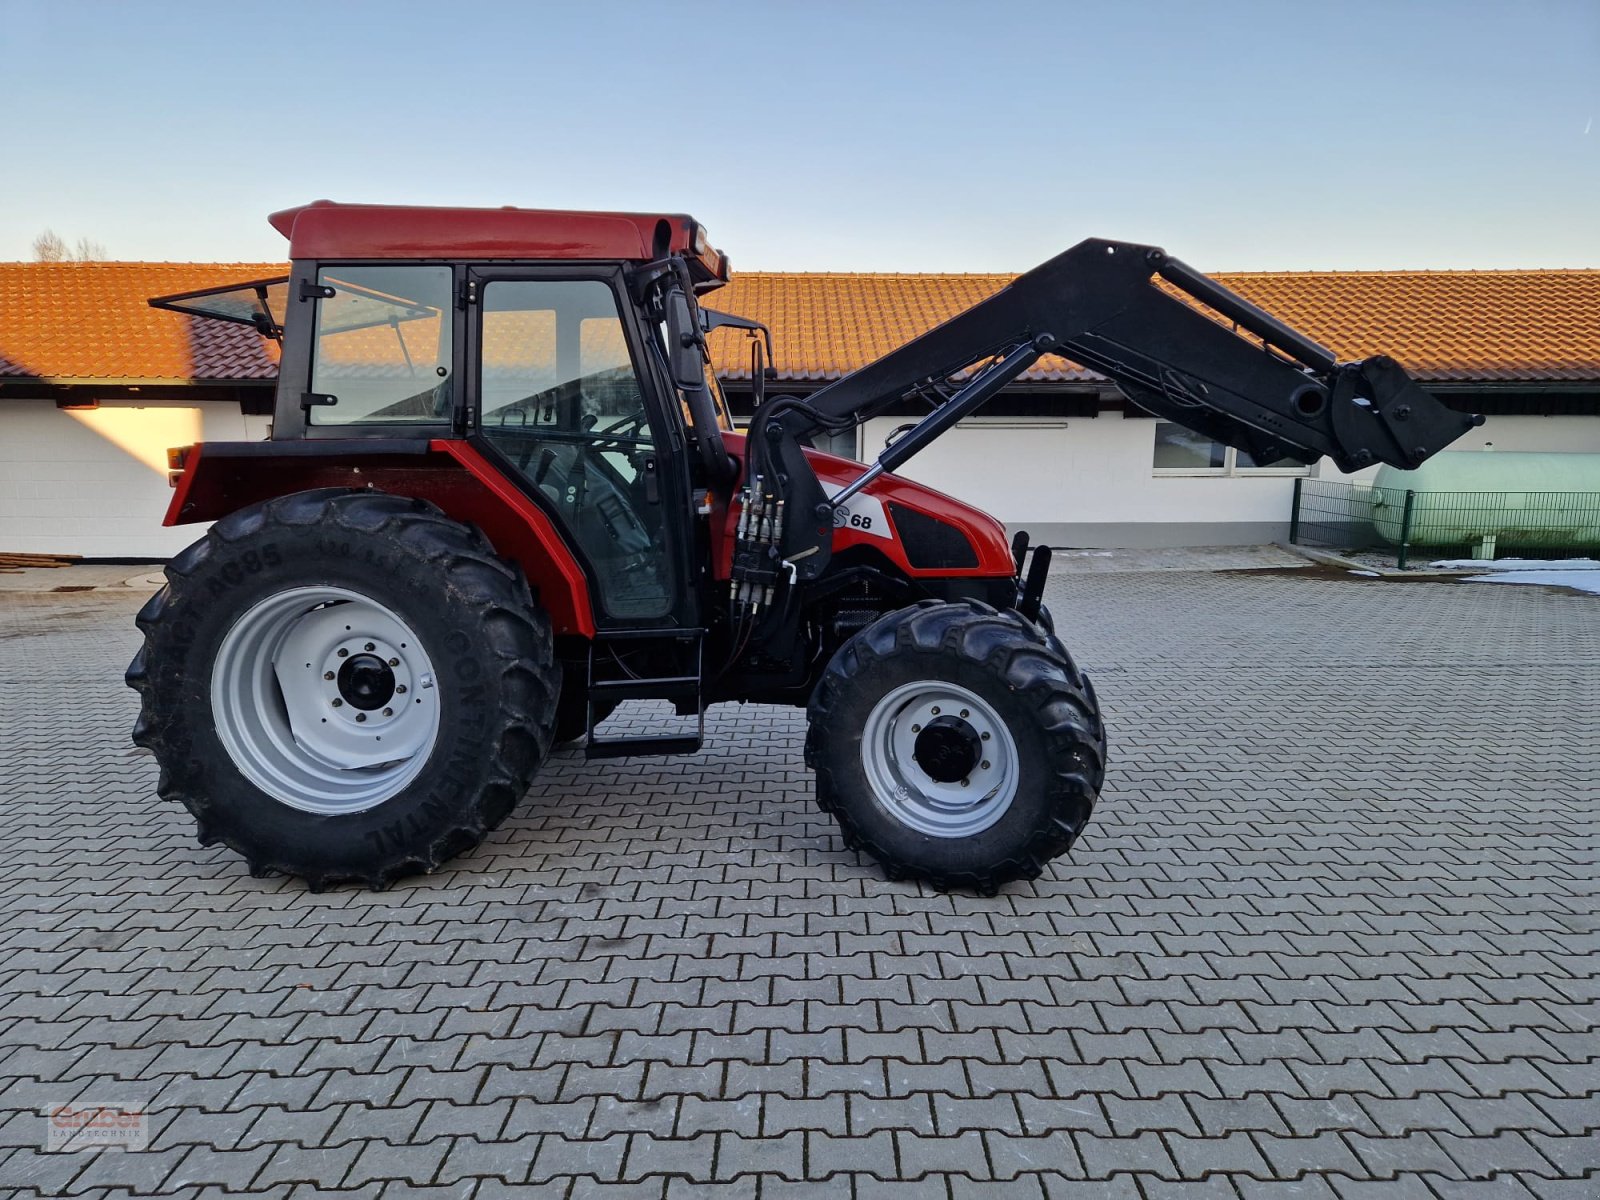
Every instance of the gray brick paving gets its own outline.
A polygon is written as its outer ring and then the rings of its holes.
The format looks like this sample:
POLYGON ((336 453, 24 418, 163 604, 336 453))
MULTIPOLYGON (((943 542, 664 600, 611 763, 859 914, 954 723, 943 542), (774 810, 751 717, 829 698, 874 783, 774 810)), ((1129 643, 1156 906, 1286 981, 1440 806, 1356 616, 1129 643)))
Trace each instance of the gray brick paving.
POLYGON ((195 847, 188 818, 153 797, 154 764, 126 741, 134 700, 121 686, 138 589, 0 597, 0 1193, 22 1197, 584 1197, 1072 1197, 1270 1200, 1559 1200, 1600 1197, 1600 991, 1595 968, 1600 731, 1600 600, 1528 589, 1334 580, 1307 573, 1194 571, 1194 565, 1273 566, 1271 557, 1174 557, 1145 572, 1094 557, 1051 583, 1061 633, 1095 675, 1112 727, 1114 761, 1096 820, 1070 859, 990 900, 889 883, 844 848, 811 803, 798 713, 762 708, 716 710, 708 749, 693 759, 587 766, 578 753, 559 753, 512 819, 473 855, 381 895, 251 879, 231 854, 195 847), (77 1097, 150 1104, 153 1141, 144 1153, 45 1154, 39 1105, 77 1097))

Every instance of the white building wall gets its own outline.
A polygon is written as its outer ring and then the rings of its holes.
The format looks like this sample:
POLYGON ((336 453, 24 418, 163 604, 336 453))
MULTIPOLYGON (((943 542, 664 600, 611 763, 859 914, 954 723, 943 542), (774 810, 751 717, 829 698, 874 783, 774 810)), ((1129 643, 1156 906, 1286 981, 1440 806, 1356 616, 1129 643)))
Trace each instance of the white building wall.
MULTIPOLYGON (((916 457, 900 473, 994 514, 1012 529, 1026 528, 1035 541, 1058 546, 1114 547, 1176 545, 1249 544, 1280 540, 1287 535, 1292 483, 1288 476, 1234 477, 1155 475, 1153 469, 1155 421, 1112 414, 1050 422, 982 418, 964 423, 916 457)), ((870 461, 899 421, 877 418, 864 426, 863 449, 870 461)))
MULTIPOLYGON (((1155 420, 1111 415, 1046 422, 984 417, 964 423, 913 459, 900 473, 994 514, 1012 529, 1027 528, 1035 540, 1058 546, 1123 547, 1265 543, 1287 538, 1293 487, 1291 474, 1156 475, 1153 469, 1155 420)), ((1600 417, 1496 417, 1462 438, 1454 448, 1600 453, 1600 417)), ((861 452, 869 462, 902 420, 875 419, 862 428, 861 452)), ((1324 459, 1312 472, 1321 479, 1360 479, 1373 475, 1375 468, 1346 477, 1324 459)))
MULTIPOLYGON (((1453 451, 1515 451, 1577 453, 1600 453, 1600 416, 1496 416, 1487 418, 1485 424, 1469 431, 1449 447, 1453 451)), ((1319 466, 1317 478, 1360 483, 1370 481, 1379 469, 1376 465, 1349 475, 1341 472, 1325 459, 1319 466)))
POLYGON ((96 409, 60 410, 49 400, 0 400, 0 551, 78 555, 91 558, 166 559, 196 539, 205 527, 198 524, 164 529, 161 522, 173 492, 167 483, 165 449, 202 440, 257 440, 266 437, 269 417, 243 417, 237 403, 212 401, 191 403, 105 401, 96 409))
MULTIPOLYGON (((1152 469, 1155 421, 1111 415, 1050 421, 992 418, 967 421, 914 459, 902 473, 978 507, 1050 545, 1094 547, 1262 543, 1286 537, 1293 480, 1285 476, 1156 476, 1152 469)), ((47 400, 0 400, 0 551, 72 554, 98 558, 162 559, 172 555, 198 537, 204 526, 161 527, 171 493, 165 474, 165 448, 200 440, 259 440, 268 434, 268 417, 243 417, 233 402, 104 402, 99 409, 63 411, 47 400)), ((1518 417, 1496 417, 1459 441, 1460 448, 1600 453, 1600 417, 1518 417)), ((899 421, 876 418, 861 429, 860 454, 870 461, 899 421)), ((1323 479, 1361 479, 1373 471, 1345 477, 1324 460, 1315 471, 1323 479)))

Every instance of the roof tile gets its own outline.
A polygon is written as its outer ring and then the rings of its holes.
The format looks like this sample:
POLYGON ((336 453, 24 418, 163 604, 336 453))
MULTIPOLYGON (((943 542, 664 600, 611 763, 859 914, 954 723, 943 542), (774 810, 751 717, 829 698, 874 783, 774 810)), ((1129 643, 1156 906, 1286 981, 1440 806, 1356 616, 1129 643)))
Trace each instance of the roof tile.
POLYGON ((285 264, 89 263, 0 263, 0 378, 38 378, 48 380, 234 381, 275 379, 277 372, 277 345, 246 326, 150 309, 147 298, 287 273, 285 264))
MULTIPOLYGON (((1424 380, 1440 382, 1600 382, 1600 270, 1231 273, 1215 278, 1346 359, 1387 352, 1424 380)), ((248 328, 148 308, 147 297, 283 274, 284 264, 103 263, 0 263, 0 376, 66 380, 225 381, 268 380, 276 375, 277 347, 248 328)), ((1011 276, 993 275, 747 272, 710 298, 711 306, 766 321, 773 329, 779 380, 793 382, 834 380, 1001 289, 1011 276)), ((743 337, 723 331, 711 339, 721 370, 728 379, 748 378, 748 352, 743 337)), ((1059 357, 1046 356, 1024 377, 1035 382, 1095 379, 1095 375, 1059 357)))

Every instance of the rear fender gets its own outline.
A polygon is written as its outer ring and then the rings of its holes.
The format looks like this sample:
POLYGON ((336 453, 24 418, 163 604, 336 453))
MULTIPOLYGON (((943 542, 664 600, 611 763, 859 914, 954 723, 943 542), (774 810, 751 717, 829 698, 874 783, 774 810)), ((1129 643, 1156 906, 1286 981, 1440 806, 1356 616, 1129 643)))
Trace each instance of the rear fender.
POLYGON ((187 450, 164 524, 170 526, 215 520, 245 506, 300 491, 326 487, 364 488, 427 500, 455 520, 478 527, 501 556, 520 565, 558 633, 593 637, 595 630, 586 575, 546 514, 464 441, 420 439, 355 439, 335 440, 197 444, 187 450))

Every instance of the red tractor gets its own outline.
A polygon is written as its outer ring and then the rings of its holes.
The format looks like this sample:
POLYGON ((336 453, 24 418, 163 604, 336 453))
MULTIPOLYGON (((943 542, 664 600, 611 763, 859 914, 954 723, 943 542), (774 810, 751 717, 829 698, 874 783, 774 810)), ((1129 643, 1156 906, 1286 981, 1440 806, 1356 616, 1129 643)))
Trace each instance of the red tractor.
POLYGON ((166 568, 167 583, 137 617, 146 641, 126 673, 143 704, 133 735, 160 763, 159 791, 194 814, 201 843, 225 842, 260 872, 381 887, 471 849, 514 808, 554 743, 586 737, 588 758, 696 752, 707 706, 731 700, 806 706, 818 802, 889 875, 984 891, 1040 873, 1083 829, 1102 783, 1107 745, 1093 687, 1058 639, 1042 599, 1050 555, 984 514, 891 472, 1048 353, 1107 375, 1139 406, 1266 460, 1417 466, 1480 419, 1446 410, 1384 356, 1349 364, 1157 248, 1086 240, 939 327, 804 399, 760 395, 746 433, 737 433, 707 363, 706 333, 722 325, 745 329, 760 348, 765 329, 698 303, 728 279, 728 261, 686 215, 357 206, 317 202, 270 218, 291 244, 288 276, 150 301, 179 312, 247 323, 282 342, 271 440, 176 449, 170 523, 215 522, 166 568), (810 444, 910 400, 927 406, 870 467, 822 452, 810 444), (681 718, 679 732, 607 736, 603 722, 621 701, 670 700, 681 718))

